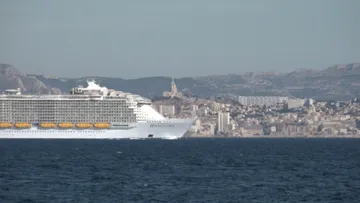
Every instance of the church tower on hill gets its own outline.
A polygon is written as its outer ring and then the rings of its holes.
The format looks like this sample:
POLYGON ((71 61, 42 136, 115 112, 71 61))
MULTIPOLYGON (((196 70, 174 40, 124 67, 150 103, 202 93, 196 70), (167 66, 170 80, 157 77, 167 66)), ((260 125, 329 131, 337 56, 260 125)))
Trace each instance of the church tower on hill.
POLYGON ((170 92, 166 91, 163 94, 164 97, 168 97, 172 98, 176 97, 178 98, 182 98, 182 93, 180 92, 178 92, 177 87, 174 80, 174 76, 172 79, 171 86, 171 90, 170 92))

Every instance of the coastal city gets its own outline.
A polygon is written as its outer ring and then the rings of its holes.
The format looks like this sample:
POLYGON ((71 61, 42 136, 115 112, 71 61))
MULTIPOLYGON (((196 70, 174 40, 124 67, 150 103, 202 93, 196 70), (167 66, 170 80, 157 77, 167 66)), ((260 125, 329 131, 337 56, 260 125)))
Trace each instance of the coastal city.
POLYGON ((240 96, 236 99, 226 99, 215 98, 209 99, 186 97, 179 92, 173 79, 171 85, 171 90, 163 93, 164 99, 154 100, 152 105, 164 116, 170 118, 196 118, 196 122, 187 133, 186 136, 208 137, 257 137, 261 136, 276 137, 360 137, 360 102, 356 99, 348 101, 316 101, 310 98, 291 98, 279 96, 240 96))
POLYGON ((131 203, 180 202, 228 203, 233 202, 292 203, 360 203, 360 25, 360 0, 244 0, 224 1, 208 0, 154 1, 22 0, 0 0, 0 203, 67 202, 131 203))

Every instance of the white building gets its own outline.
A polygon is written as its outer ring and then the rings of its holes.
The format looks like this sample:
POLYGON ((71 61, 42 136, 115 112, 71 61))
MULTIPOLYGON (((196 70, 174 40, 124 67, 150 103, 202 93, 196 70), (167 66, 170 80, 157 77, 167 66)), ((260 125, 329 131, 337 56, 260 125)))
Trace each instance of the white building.
POLYGON ((228 112, 219 112, 218 115, 218 131, 221 132, 227 132, 229 131, 230 119, 230 113, 228 112))
POLYGON ((284 102, 285 101, 289 100, 288 99, 287 97, 275 96, 239 96, 238 98, 238 102, 239 102, 243 105, 257 105, 262 106, 264 105, 269 106, 284 102))
POLYGON ((290 109, 299 108, 304 106, 306 100, 304 99, 291 99, 287 101, 287 105, 288 109, 290 109))
POLYGON ((175 106, 173 105, 160 105, 159 108, 160 115, 161 114, 164 116, 171 116, 175 115, 175 106))

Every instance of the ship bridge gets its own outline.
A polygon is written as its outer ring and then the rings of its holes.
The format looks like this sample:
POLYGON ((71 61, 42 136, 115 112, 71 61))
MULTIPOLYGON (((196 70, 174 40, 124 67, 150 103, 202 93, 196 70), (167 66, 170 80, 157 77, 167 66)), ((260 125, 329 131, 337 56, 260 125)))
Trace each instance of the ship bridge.
POLYGON ((139 95, 134 94, 126 92, 105 88, 107 87, 102 87, 97 84, 96 84, 94 80, 90 81, 88 80, 87 82, 88 86, 86 87, 78 86, 80 87, 74 88, 72 89, 71 94, 76 94, 93 95, 97 95, 113 97, 119 97, 124 98, 144 104, 151 104, 151 100, 150 100, 139 95))
POLYGON ((7 95, 21 95, 21 91, 20 88, 16 88, 18 89, 6 89, 4 93, 7 95))

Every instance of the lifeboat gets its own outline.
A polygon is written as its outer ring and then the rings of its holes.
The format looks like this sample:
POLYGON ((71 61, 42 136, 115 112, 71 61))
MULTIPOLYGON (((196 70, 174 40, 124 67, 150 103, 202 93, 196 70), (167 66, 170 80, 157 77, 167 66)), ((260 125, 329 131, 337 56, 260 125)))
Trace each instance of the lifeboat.
POLYGON ((31 124, 27 122, 19 122, 15 124, 15 127, 18 128, 31 128, 31 124))
POLYGON ((14 125, 10 122, 0 122, 0 128, 12 128, 13 126, 14 125))
POLYGON ((56 128, 56 124, 51 122, 43 122, 45 123, 41 123, 40 126, 43 128, 56 128))
POLYGON ((110 124, 108 123, 95 123, 94 126, 96 128, 110 128, 110 124))
POLYGON ((74 124, 69 122, 64 122, 66 123, 61 123, 57 126, 60 128, 74 128, 74 124))
POLYGON ((77 123, 76 126, 78 128, 91 128, 94 126, 90 123, 77 123))

